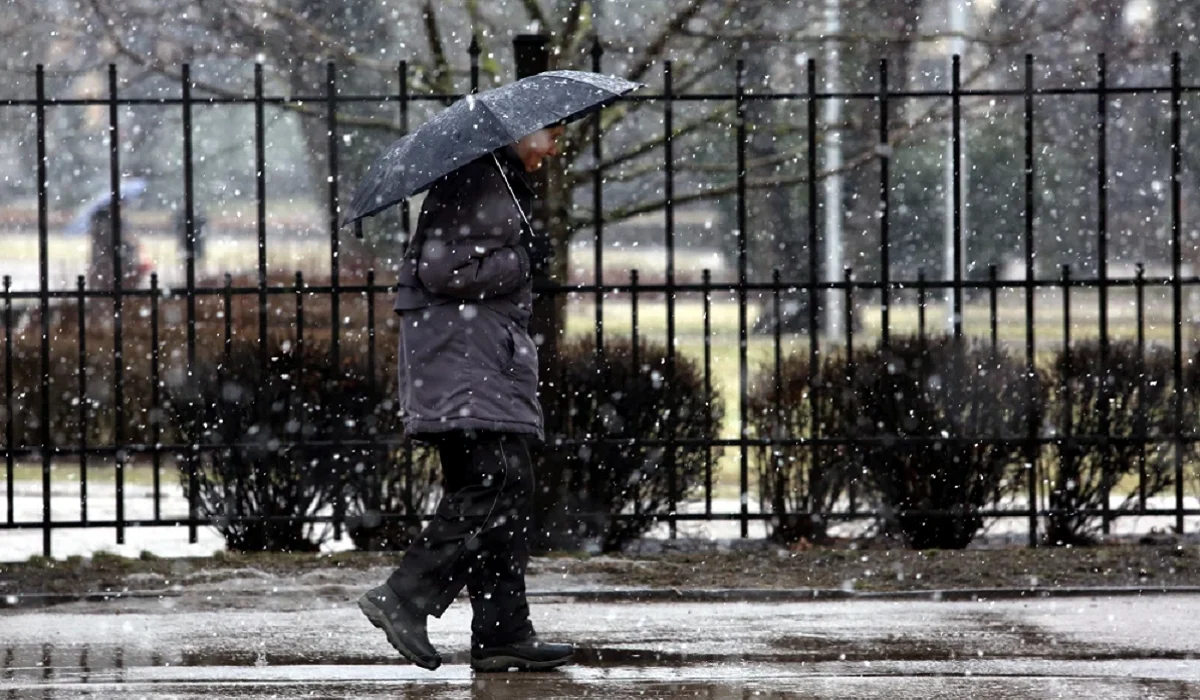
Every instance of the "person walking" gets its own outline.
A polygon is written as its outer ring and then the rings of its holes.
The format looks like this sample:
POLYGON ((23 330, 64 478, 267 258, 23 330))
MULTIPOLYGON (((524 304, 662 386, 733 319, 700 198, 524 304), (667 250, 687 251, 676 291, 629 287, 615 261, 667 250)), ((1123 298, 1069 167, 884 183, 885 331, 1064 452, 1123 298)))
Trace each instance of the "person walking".
POLYGON ((404 658, 433 671, 442 659, 427 637, 427 616, 440 616, 465 586, 473 606, 471 666, 479 671, 551 669, 571 661, 573 646, 540 641, 530 619, 524 586, 535 484, 530 451, 545 439, 538 393, 537 349, 527 329, 533 302, 532 279, 549 249, 527 220, 534 191, 524 176, 556 154, 565 124, 601 109, 643 85, 616 77, 579 71, 548 71, 460 99, 411 133, 394 142, 374 161, 344 213, 343 225, 356 224, 420 192, 430 190, 400 268, 395 309, 400 316, 399 399, 407 435, 434 444, 442 461, 444 494, 434 518, 406 552, 400 565, 387 581, 359 598, 359 607, 404 658))
POLYGON ((405 659, 433 671, 442 661, 427 635, 427 616, 440 617, 465 586, 473 609, 470 662, 475 671, 551 669, 571 661, 573 646, 540 641, 531 621, 524 588, 535 481, 530 451, 544 439, 543 416, 537 395, 538 375, 537 349, 527 329, 533 302, 532 277, 542 261, 527 217, 534 193, 524 173, 539 170, 545 158, 557 155, 562 126, 550 126, 479 158, 439 179, 429 191, 400 269, 395 310, 399 315, 399 399, 407 436, 436 446, 442 464, 444 495, 432 521, 407 549, 400 564, 387 581, 359 598, 360 609, 405 659))

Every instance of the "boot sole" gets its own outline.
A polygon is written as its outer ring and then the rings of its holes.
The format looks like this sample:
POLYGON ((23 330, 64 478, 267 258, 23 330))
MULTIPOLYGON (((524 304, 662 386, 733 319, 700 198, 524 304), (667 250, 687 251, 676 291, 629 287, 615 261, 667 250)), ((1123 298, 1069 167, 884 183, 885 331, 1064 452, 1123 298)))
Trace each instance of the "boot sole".
POLYGON ((471 659, 471 668, 476 671, 485 672, 501 672, 513 669, 520 671, 529 671, 550 670, 571 663, 574 655, 570 654, 562 658, 544 661, 534 661, 514 656, 505 655, 489 657, 482 659, 471 659))
POLYGON ((427 661, 404 645, 382 610, 364 596, 358 600, 358 606, 374 627, 383 631, 390 645, 403 657, 408 661, 418 666, 431 671, 436 670, 441 664, 441 660, 427 661))

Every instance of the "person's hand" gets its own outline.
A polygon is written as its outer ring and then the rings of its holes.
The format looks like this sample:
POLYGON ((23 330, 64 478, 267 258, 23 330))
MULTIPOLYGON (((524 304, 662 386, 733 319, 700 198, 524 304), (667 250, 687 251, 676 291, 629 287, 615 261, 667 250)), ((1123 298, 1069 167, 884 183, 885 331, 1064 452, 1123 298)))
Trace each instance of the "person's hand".
POLYGON ((527 231, 522 242, 529 256, 531 277, 543 277, 548 274, 553 253, 548 236, 540 234, 531 234, 527 231))

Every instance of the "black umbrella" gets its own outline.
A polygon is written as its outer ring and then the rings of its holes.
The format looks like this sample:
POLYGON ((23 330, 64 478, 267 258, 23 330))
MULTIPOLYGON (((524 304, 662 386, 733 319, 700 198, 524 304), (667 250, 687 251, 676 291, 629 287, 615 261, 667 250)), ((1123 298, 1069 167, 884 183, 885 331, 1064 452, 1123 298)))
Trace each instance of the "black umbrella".
POLYGON ((538 74, 504 86, 466 97, 456 102, 418 129, 392 144, 372 165, 344 215, 343 223, 348 224, 377 213, 429 187, 445 175, 501 147, 548 126, 577 119, 605 106, 642 85, 619 78, 590 72, 570 71, 552 71, 538 74))

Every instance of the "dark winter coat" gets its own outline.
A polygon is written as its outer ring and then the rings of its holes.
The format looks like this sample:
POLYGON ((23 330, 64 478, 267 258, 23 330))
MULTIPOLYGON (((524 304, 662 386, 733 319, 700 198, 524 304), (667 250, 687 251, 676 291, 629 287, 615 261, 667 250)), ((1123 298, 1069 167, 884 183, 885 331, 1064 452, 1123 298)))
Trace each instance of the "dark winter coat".
POLYGON ((543 439, 543 417, 537 396, 538 366, 536 347, 527 330, 533 300, 527 226, 513 194, 528 217, 533 195, 516 152, 509 147, 465 165, 436 183, 425 199, 414 234, 400 268, 395 309, 400 317, 399 370, 399 403, 407 433, 412 436, 456 430, 487 430, 526 434, 543 439))

